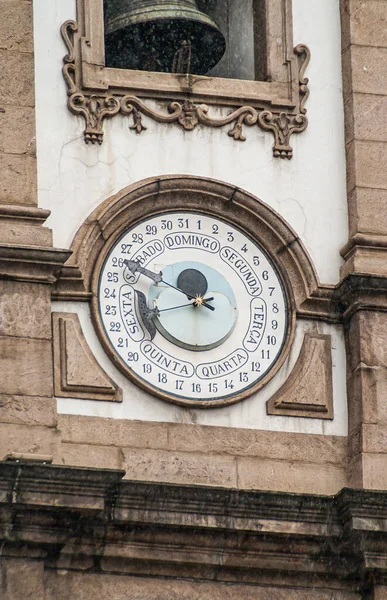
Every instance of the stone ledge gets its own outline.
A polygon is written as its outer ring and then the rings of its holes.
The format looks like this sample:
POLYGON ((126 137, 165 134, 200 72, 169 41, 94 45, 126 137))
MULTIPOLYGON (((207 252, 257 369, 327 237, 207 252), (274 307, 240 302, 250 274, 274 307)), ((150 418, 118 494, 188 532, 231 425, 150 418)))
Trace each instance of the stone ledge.
POLYGON ((0 462, 0 533, 3 540, 3 556, 26 556, 32 551, 44 561, 48 568, 65 568, 70 565, 72 571, 82 571, 84 563, 91 561, 92 572, 137 574, 146 571, 146 575, 176 576, 177 569, 181 577, 202 578, 204 565, 206 580, 261 583, 276 571, 287 577, 307 577, 313 588, 330 579, 356 587, 364 585, 369 574, 375 581, 384 574, 387 557, 387 492, 345 489, 335 496, 320 496, 228 489, 199 486, 158 484, 146 482, 121 481, 124 471, 77 468, 49 465, 38 465, 19 462, 0 462))

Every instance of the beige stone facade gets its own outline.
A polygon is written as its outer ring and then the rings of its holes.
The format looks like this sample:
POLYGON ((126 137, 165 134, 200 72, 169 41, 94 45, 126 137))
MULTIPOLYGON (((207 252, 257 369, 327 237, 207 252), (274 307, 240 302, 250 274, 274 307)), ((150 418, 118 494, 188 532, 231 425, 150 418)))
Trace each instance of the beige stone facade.
MULTIPOLYGON (((50 309, 53 300, 89 301, 93 292, 91 257, 97 257, 112 232, 119 229, 125 203, 133 212, 145 186, 172 187, 175 180, 165 177, 129 189, 98 207, 76 234, 72 248, 54 248, 50 229, 43 225, 50 212, 38 206, 34 98, 34 44, 31 0, 3 0, 0 30, 0 463, 0 598, 7 600, 90 600, 94 597, 136 600, 240 600, 387 600, 387 259, 387 0, 341 0, 342 56, 346 146, 349 238, 342 250, 341 280, 336 286, 320 284, 299 239, 292 239, 283 217, 255 208, 262 230, 283 261, 293 287, 295 309, 300 319, 343 325, 345 333, 348 419, 348 437, 176 422, 146 421, 57 413, 56 397, 120 403, 123 390, 100 366, 86 340, 76 315, 50 309)), ((274 417, 334 419, 330 336, 316 332, 305 335, 299 357, 283 386, 267 401, 267 412, 274 417)), ((297 72, 294 82, 300 114, 304 114, 303 72, 297 72)), ((250 195, 230 190, 234 202, 250 207, 250 195)), ((207 185, 207 194, 225 195, 228 186, 213 183, 207 185)), ((193 180, 191 194, 206 194, 193 180)))

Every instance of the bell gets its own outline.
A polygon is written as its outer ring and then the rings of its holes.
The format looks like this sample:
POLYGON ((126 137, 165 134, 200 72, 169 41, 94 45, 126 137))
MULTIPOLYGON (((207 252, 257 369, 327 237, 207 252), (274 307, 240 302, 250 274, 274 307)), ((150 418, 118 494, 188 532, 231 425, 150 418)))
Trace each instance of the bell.
POLYGON ((195 0, 105 0, 105 49, 107 66, 118 68, 165 72, 189 72, 199 74, 205 74, 220 61, 225 51, 225 38, 212 18, 198 9, 195 0), (188 57, 184 57, 184 53, 189 53, 188 57), (185 70, 180 66, 185 64, 185 70))

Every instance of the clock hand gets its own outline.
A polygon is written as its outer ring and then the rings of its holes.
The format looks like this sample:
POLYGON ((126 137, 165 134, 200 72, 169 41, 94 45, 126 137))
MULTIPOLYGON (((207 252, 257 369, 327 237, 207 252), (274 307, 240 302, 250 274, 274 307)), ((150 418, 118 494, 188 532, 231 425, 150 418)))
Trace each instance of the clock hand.
POLYGON ((141 318, 144 326, 148 332, 152 341, 155 336, 156 332, 156 327, 153 320, 158 313, 158 309, 149 309, 146 302, 146 298, 143 292, 135 290, 138 300, 138 305, 141 318))
POLYGON ((133 276, 137 272, 146 276, 153 280, 156 284, 162 282, 162 272, 158 273, 155 273, 141 266, 137 261, 125 259, 123 262, 127 266, 129 270, 133 276))
MULTIPOLYGON (((182 293, 189 299, 195 300, 196 297, 186 293, 182 289, 178 288, 167 282, 162 278, 162 272, 158 273, 155 273, 141 266, 138 262, 133 260, 126 259, 122 262, 127 266, 129 270, 133 276, 137 272, 146 276, 153 280, 157 284, 161 282, 170 287, 182 293)), ((206 303, 204 298, 200 305, 204 306, 213 312, 216 309, 206 303)))
MULTIPOLYGON (((195 306, 195 303, 193 302, 185 304, 164 309, 158 310, 157 314, 168 311, 185 307, 191 306, 195 306)), ((212 297, 211 298, 207 298, 203 301, 207 302, 215 299, 212 297)), ((215 310, 215 307, 211 307, 211 309, 215 310)))

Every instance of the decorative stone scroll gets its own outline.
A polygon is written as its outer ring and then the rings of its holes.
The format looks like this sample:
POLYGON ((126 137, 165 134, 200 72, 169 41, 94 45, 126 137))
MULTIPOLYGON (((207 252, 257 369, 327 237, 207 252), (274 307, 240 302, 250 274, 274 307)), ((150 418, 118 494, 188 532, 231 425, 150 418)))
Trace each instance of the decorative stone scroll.
POLYGON ((94 357, 83 335, 78 315, 74 313, 53 313, 54 361, 54 387, 56 396, 94 400, 117 401, 122 401, 122 392, 101 368, 94 357))
MULTIPOLYGON (((244 127, 257 126, 266 131, 271 131, 274 136, 273 157, 292 158, 293 150, 290 144, 291 135, 305 130, 308 124, 306 113, 305 102, 309 94, 308 80, 305 76, 305 71, 310 59, 310 51, 306 45, 300 44, 293 49, 293 56, 285 61, 288 68, 290 99, 274 97, 268 100, 267 92, 250 103, 238 106, 241 94, 239 90, 235 97, 236 108, 222 118, 212 116, 208 104, 223 105, 219 92, 214 94, 213 100, 208 100, 208 94, 204 95, 207 102, 202 104, 200 94, 194 92, 195 84, 199 78, 192 75, 174 76, 180 83, 179 93, 174 101, 166 101, 165 111, 155 110, 137 94, 123 93, 122 88, 134 89, 130 81, 114 85, 99 81, 95 78, 95 86, 89 83, 83 84, 85 61, 82 52, 82 43, 85 39, 77 22, 68 19, 61 27, 61 34, 69 52, 64 58, 63 75, 67 85, 68 107, 72 113, 83 117, 85 123, 84 136, 86 143, 103 143, 103 121, 118 114, 132 117, 132 123, 128 128, 139 134, 146 129, 143 120, 144 116, 160 123, 169 124, 176 123, 186 131, 193 131, 198 125, 215 128, 220 128, 229 125, 228 135, 237 141, 245 141, 244 127)), ((142 86, 134 86, 139 93, 145 92, 147 97, 151 96, 149 83, 143 83, 142 86)), ((88 3, 97 0, 78 0, 79 2, 88 3)), ((90 47, 93 42, 87 39, 85 43, 90 47)), ((269 86, 268 82, 252 82, 269 86)), ((154 96, 160 99, 160 90, 154 96)), ((102 67, 98 70, 112 71, 102 67)), ((117 70, 123 73, 127 71, 117 70)))

